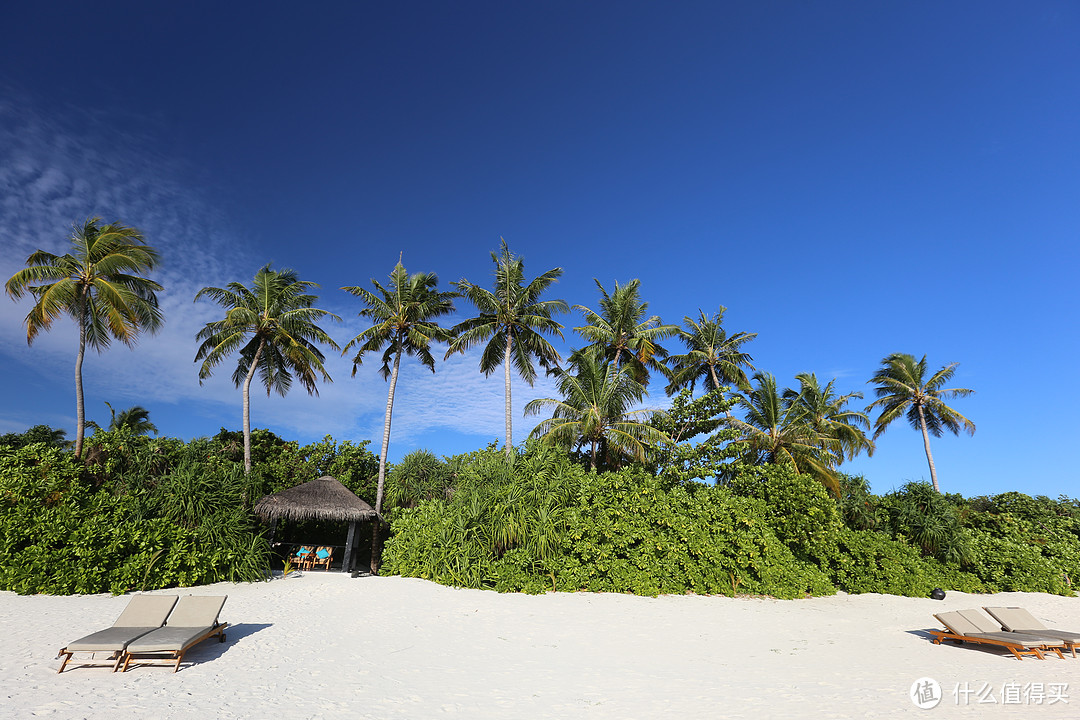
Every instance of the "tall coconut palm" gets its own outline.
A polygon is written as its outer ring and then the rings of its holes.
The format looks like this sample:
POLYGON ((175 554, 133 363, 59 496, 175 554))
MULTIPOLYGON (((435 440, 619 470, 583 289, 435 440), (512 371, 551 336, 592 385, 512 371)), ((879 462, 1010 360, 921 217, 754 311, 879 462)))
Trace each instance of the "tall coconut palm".
POLYGON ((357 350, 353 360, 353 376, 367 353, 383 350, 380 372, 384 380, 390 379, 380 460, 375 510, 380 513, 384 490, 393 405, 402 355, 414 357, 435 373, 435 361, 431 353, 431 344, 436 341, 448 342, 453 338, 450 330, 439 326, 435 319, 454 312, 453 299, 457 293, 437 291, 438 277, 433 273, 416 273, 409 275, 399 260, 390 275, 390 281, 387 288, 372 278, 375 293, 361 287, 352 286, 341 288, 360 298, 368 306, 359 311, 359 316, 372 319, 373 325, 348 342, 343 350, 343 355, 356 345, 357 350))
POLYGON ((701 309, 697 320, 684 316, 684 329, 679 329, 678 336, 688 348, 687 353, 671 356, 672 379, 666 391, 670 396, 687 386, 693 391, 697 381, 702 380, 708 393, 724 385, 733 385, 742 390, 749 390, 749 383, 743 367, 753 370, 752 357, 741 350, 741 346, 754 339, 758 333, 737 332, 729 336, 722 326, 725 307, 720 306, 718 312, 709 318, 701 309))
POLYGON ((135 435, 158 434, 158 428, 148 419, 149 411, 142 407, 137 405, 121 411, 117 413, 110 403, 106 402, 112 416, 111 417, 108 429, 113 430, 125 428, 135 435))
POLYGON ((633 368, 629 365, 613 368, 613 361, 606 362, 595 353, 576 353, 572 371, 558 370, 558 388, 563 399, 543 398, 532 401, 525 406, 525 415, 537 415, 546 408, 552 409, 552 417, 539 423, 530 435, 547 443, 569 447, 588 446, 591 468, 596 470, 601 454, 607 462, 617 466, 621 457, 628 457, 643 461, 649 448, 671 440, 665 433, 649 424, 648 420, 656 413, 652 410, 628 410, 644 398, 646 388, 633 377, 633 368))
POLYGON ((144 236, 136 229, 117 223, 103 224, 99 217, 73 226, 70 251, 62 256, 39 250, 33 253, 26 260, 27 267, 15 274, 6 283, 7 294, 17 300, 28 291, 36 300, 25 320, 29 345, 42 330, 50 330, 54 319, 66 314, 75 321, 79 331, 79 342, 75 368, 76 404, 76 424, 75 455, 81 458, 85 428, 85 417, 82 367, 87 346, 102 352, 114 338, 132 347, 142 331, 156 332, 163 322, 156 294, 163 286, 141 275, 153 270, 159 260, 157 250, 145 244, 144 236))
POLYGON ((562 339, 562 325, 553 319, 555 314, 569 311, 564 300, 540 300, 541 296, 562 276, 562 268, 551 269, 525 284, 523 258, 511 254, 504 239, 498 254, 491 254, 496 267, 494 291, 490 291, 463 279, 454 284, 463 296, 478 308, 479 316, 461 321, 452 330, 454 337, 446 356, 486 343, 480 358, 480 370, 489 376, 502 364, 504 369, 506 450, 507 459, 512 459, 511 365, 531 387, 536 379, 534 359, 546 370, 556 366, 562 358, 542 334, 552 334, 562 339))
POLYGON ((927 369, 926 355, 918 362, 911 354, 895 353, 884 358, 881 366, 869 382, 876 384, 875 393, 878 398, 867 407, 868 413, 877 408, 881 411, 875 423, 873 439, 877 439, 895 419, 904 414, 912 427, 921 431, 934 489, 940 492, 934 463, 930 448, 929 435, 940 437, 945 429, 957 435, 962 429, 972 436, 975 432, 975 424, 955 410, 945 404, 944 400, 973 394, 973 390, 961 388, 946 389, 941 387, 952 378, 958 363, 949 363, 926 380, 927 369))
POLYGON ((822 438, 832 438, 838 445, 842 457, 850 460, 865 450, 871 456, 874 450, 874 443, 866 437, 864 430, 869 428, 869 418, 862 412, 846 409, 846 405, 853 400, 863 398, 862 393, 854 392, 838 396, 834 390, 834 379, 822 387, 815 373, 800 373, 795 376, 800 383, 800 390, 786 389, 783 398, 801 411, 804 419, 822 438))
POLYGON ((603 357, 613 362, 615 369, 629 364, 633 378, 643 385, 648 385, 650 369, 666 375, 667 369, 663 362, 668 352, 661 346, 660 341, 678 333, 678 326, 663 324, 659 316, 647 316, 648 304, 640 299, 640 280, 634 279, 622 286, 617 283, 610 294, 597 279, 593 279, 602 294, 599 313, 581 305, 573 307, 582 312, 588 325, 574 328, 603 357))
POLYGON ((318 395, 316 383, 320 375, 325 382, 333 382, 323 365, 325 357, 315 343, 324 343, 337 350, 338 346, 316 322, 325 317, 340 321, 338 316, 325 310, 312 307, 318 297, 307 291, 320 286, 313 282, 299 280, 297 273, 289 268, 274 272, 268 263, 258 271, 250 288, 238 282, 229 283, 225 288, 205 287, 196 294, 195 302, 205 295, 226 309, 225 318, 207 323, 195 338, 202 341, 194 361, 203 360, 199 373, 200 383, 210 376, 214 368, 235 351, 239 351, 239 359, 232 376, 235 387, 242 387, 245 472, 251 471, 250 386, 257 369, 269 396, 272 390, 284 397, 290 389, 294 373, 309 394, 318 395))
POLYGON ((839 478, 834 468, 842 461, 843 457, 839 442, 817 431, 807 420, 805 411, 799 403, 785 398, 783 393, 778 389, 775 377, 768 373, 756 372, 750 390, 735 395, 736 405, 744 409, 745 419, 725 418, 725 423, 741 432, 739 440, 745 447, 744 461, 755 464, 790 464, 798 472, 812 475, 837 497, 839 493, 839 478))

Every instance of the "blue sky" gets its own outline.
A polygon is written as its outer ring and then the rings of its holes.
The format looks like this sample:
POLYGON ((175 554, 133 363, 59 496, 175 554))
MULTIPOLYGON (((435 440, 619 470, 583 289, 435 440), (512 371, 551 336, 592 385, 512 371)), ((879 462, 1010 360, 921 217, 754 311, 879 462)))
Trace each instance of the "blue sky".
MULTIPOLYGON (((1080 225, 1080 44, 1080 9, 1074 3, 466 2, 454 3, 107 3, 7 4, 0 20, 10 31, 0 49, 0 273, 9 278, 34 249, 63 250, 71 222, 95 215, 137 226, 160 251, 166 327, 131 351, 121 345, 86 360, 88 417, 107 421, 108 408, 143 404, 163 433, 188 438, 240 427, 240 396, 225 365, 203 386, 198 385, 194 335, 217 309, 191 300, 200 287, 249 280, 261 264, 289 267, 322 286, 320 304, 345 319, 326 328, 342 344, 362 330, 358 301, 338 288, 384 278, 402 253, 407 269, 486 283, 501 235, 524 260, 530 277, 557 266, 565 269, 556 296, 596 308, 594 277, 608 287, 638 277, 651 310, 671 322, 725 305, 727 330, 759 333, 748 347, 756 365, 788 385, 804 370, 870 396, 866 381, 889 352, 925 353, 933 367, 960 362, 953 384, 978 391, 954 405, 979 426, 976 435, 933 440, 942 489, 971 495, 1007 491, 1077 496, 1075 386, 1077 229, 1080 225)), ((481 446, 502 436, 502 378, 483 378, 471 354, 439 364, 437 374, 410 365, 399 384, 390 460, 421 447, 445 455, 481 446)), ((74 429, 74 326, 64 321, 28 348, 22 323, 29 306, 0 301, 0 433, 39 423, 74 429)), ((374 361, 350 378, 351 363, 329 352, 332 382, 311 399, 298 386, 286 399, 253 395, 253 424, 305 442, 329 435, 379 444, 386 389, 374 361)), ((920 435, 897 423, 878 442, 878 453, 843 466, 866 476, 879 493, 928 476, 920 435)), ((523 439, 535 420, 519 413, 528 399, 556 394, 546 380, 533 387, 515 384, 515 440, 523 439)), ((577 313, 562 318, 568 329, 583 323, 577 313)), ((563 350, 583 343, 569 330, 563 350)), ((667 403, 657 387, 649 405, 667 403)))

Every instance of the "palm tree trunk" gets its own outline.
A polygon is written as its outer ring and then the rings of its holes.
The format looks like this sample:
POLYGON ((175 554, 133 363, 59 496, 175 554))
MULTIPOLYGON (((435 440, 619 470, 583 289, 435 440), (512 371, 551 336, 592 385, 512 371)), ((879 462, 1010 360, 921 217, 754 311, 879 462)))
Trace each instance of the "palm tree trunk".
POLYGON ((511 386, 511 364, 512 336, 508 331, 505 351, 504 349, 505 403, 506 456, 508 461, 512 460, 513 449, 512 434, 512 409, 511 386))
POLYGON ((920 420, 920 427, 923 437, 925 450, 928 461, 932 483, 934 490, 940 493, 935 467, 930 448, 930 442, 923 409, 920 404, 918 407, 920 420))
POLYGON ((391 375, 384 424, 384 431, 380 456, 375 509, 380 518, 375 519, 372 540, 372 550, 370 566, 372 574, 377 574, 381 559, 381 553, 378 544, 381 526, 381 504, 383 499, 386 473, 386 461, 388 450, 392 418, 392 410, 401 357, 400 346, 395 354, 394 364, 391 375))
POLYGON ((597 442, 594 438, 591 442, 591 470, 595 471, 597 466, 597 442))
POLYGON ((251 441, 250 418, 250 401, 249 397, 250 387, 262 351, 264 347, 265 341, 261 340, 244 381, 242 390, 243 402, 243 423, 244 445, 244 456, 245 474, 250 474, 251 470, 251 441))
MULTIPOLYGON (((713 382, 713 389, 717 391, 720 387, 720 383, 715 371, 715 367, 709 364, 709 370, 710 376, 713 382)), ((734 417, 731 411, 730 405, 725 411, 726 417, 730 418, 734 417)))
POLYGON ((75 380, 77 411, 77 421, 75 447, 75 458, 81 458, 84 439, 85 419, 84 398, 82 376, 82 367, 84 358, 87 333, 86 332, 85 319, 80 324, 80 337, 79 346, 75 368, 75 380))

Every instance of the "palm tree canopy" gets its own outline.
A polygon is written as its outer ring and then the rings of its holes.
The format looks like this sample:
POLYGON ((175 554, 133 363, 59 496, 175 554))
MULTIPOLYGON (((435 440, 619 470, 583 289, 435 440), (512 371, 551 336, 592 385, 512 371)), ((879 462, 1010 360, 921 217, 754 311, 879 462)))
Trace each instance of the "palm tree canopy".
POLYGON ((804 418, 819 435, 836 441, 843 456, 850 460, 865 450, 870 456, 874 452, 874 443, 866 437, 864 430, 869 428, 869 418, 862 412, 846 409, 846 405, 854 399, 862 399, 863 395, 859 391, 838 396, 834 390, 835 378, 822 387, 815 373, 800 373, 795 376, 800 383, 800 390, 786 389, 783 397, 799 410, 804 418))
POLYGON ((679 330, 678 335, 687 348, 687 353, 672 356, 672 379, 667 389, 669 395, 687 386, 692 392, 698 380, 702 380, 708 392, 714 391, 726 384, 733 385, 743 390, 749 390, 749 382, 743 367, 753 370, 752 357, 741 350, 741 346, 756 338, 757 333, 738 332, 729 336, 722 326, 723 318, 726 308, 721 306, 716 314, 710 317, 700 310, 698 319, 684 316, 684 329, 679 330))
POLYGON ((555 314, 569 311, 565 300, 541 300, 542 295, 562 276, 562 268, 554 268, 525 283, 523 258, 510 254, 506 241, 502 241, 500 252, 490 254, 496 265, 494 291, 487 290, 464 279, 454 283, 461 294, 479 310, 479 316, 459 322, 452 330, 454 336, 445 357, 485 343, 480 362, 480 369, 486 376, 495 372, 503 362, 504 349, 510 342, 512 363, 518 375, 531 385, 536 381, 533 357, 546 371, 561 362, 560 354, 543 336, 544 332, 562 338, 562 325, 553 319, 555 314))
POLYGON ((914 429, 921 430, 921 419, 925 420, 926 431, 939 438, 945 429, 957 435, 962 430, 973 436, 975 432, 975 424, 958 412, 945 404, 943 400, 972 395, 974 390, 962 388, 942 388, 952 378, 958 363, 950 363, 925 380, 928 369, 925 355, 918 362, 911 354, 893 353, 882 360, 882 365, 869 382, 876 384, 875 393, 877 397, 867 408, 867 412, 880 408, 880 414, 874 424, 874 437, 875 441, 894 420, 903 415, 914 429))
POLYGON ((323 367, 324 355, 314 343, 321 342, 339 350, 336 344, 316 322, 325 317, 340 321, 338 315, 312 307, 317 298, 308 290, 319 287, 316 283, 299 280, 297 273, 289 268, 274 272, 268 263, 258 271, 250 288, 238 282, 229 283, 225 288, 205 287, 196 294, 195 301, 206 295, 227 310, 224 319, 207 323, 196 337, 201 341, 195 360, 203 360, 199 374, 200 382, 209 377, 216 366, 235 351, 239 350, 239 359, 231 380, 240 388, 256 356, 259 376, 269 395, 272 389, 283 396, 287 394, 295 374, 309 394, 318 395, 316 384, 319 376, 329 383, 332 379, 323 367))
POLYGON ((603 357, 614 362, 619 367, 629 363, 635 380, 647 386, 650 369, 666 375, 668 371, 662 360, 667 357, 667 352, 660 344, 660 340, 678 333, 677 325, 663 325, 659 315, 647 316, 648 304, 640 299, 640 280, 634 279, 622 286, 616 282, 614 289, 610 294, 597 279, 593 279, 601 293, 599 313, 584 306, 575 304, 574 308, 582 312, 588 325, 574 328, 603 357))
POLYGON ((736 404, 744 410, 745 419, 727 418, 724 422, 741 432, 740 441, 746 448, 745 460, 755 464, 791 464, 797 472, 811 474, 835 495, 839 493, 839 480, 834 468, 843 460, 843 450, 839 441, 816 430, 807 419, 805 409, 791 397, 785 399, 784 394, 778 389, 775 377, 768 373, 756 372, 750 391, 734 395, 736 404))
POLYGON ((39 249, 27 258, 27 267, 14 274, 5 285, 8 295, 17 300, 29 291, 35 302, 26 318, 27 340, 30 344, 42 330, 48 330, 59 316, 68 315, 84 330, 87 345, 100 351, 108 347, 112 338, 132 346, 143 329, 154 333, 163 323, 156 295, 163 288, 158 283, 139 275, 153 270, 160 259, 156 250, 147 245, 140 231, 118 223, 102 224, 101 219, 95 217, 73 227, 70 252, 60 256, 39 249))
POLYGON ((391 273, 389 286, 385 287, 375 280, 371 280, 375 293, 361 287, 352 286, 341 288, 359 298, 368 306, 359 311, 359 315, 373 320, 373 325, 349 341, 343 349, 343 355, 356 345, 357 350, 353 360, 353 376, 361 363, 365 354, 385 348, 380 373, 384 379, 389 379, 394 356, 399 353, 416 357, 427 367, 435 372, 435 361, 431 353, 432 341, 449 342, 453 337, 450 330, 439 326, 433 319, 451 314, 454 310, 453 300, 458 293, 437 291, 438 277, 433 273, 407 273, 400 260, 391 273))
POLYGON ((667 434, 647 423, 655 411, 629 408, 641 401, 645 394, 645 387, 633 377, 631 366, 615 368, 592 353, 575 354, 574 372, 558 370, 558 389, 563 399, 544 398, 531 401, 525 408, 525 415, 537 415, 546 408, 551 409, 552 417, 539 423, 531 433, 531 437, 540 438, 551 444, 573 447, 590 444, 595 468, 597 451, 602 450, 609 461, 618 462, 617 457, 631 457, 643 462, 648 448, 669 440, 667 434))
POLYGON ((111 417, 108 429, 113 430, 125 428, 135 435, 144 435, 149 433, 158 434, 158 427, 148 420, 149 410, 137 405, 118 412, 115 411, 111 404, 106 401, 111 417))

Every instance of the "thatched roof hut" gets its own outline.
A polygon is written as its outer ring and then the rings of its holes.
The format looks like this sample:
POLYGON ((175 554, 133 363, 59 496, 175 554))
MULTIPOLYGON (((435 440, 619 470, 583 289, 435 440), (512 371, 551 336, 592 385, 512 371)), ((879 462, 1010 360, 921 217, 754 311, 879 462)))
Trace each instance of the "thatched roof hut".
POLYGON ((318 520, 355 522, 374 520, 378 517, 374 509, 333 477, 326 476, 264 497, 254 505, 254 512, 267 521, 282 519, 289 521, 318 520))
MULTIPOLYGON (((341 570, 348 573, 351 569, 357 522, 377 520, 379 516, 370 505, 358 497, 333 477, 325 476, 315 480, 263 497, 254 506, 255 513, 266 521, 274 524, 280 519, 293 522, 307 520, 344 521, 349 523, 348 537, 341 570)), ((271 540, 274 531, 271 527, 271 540)))

